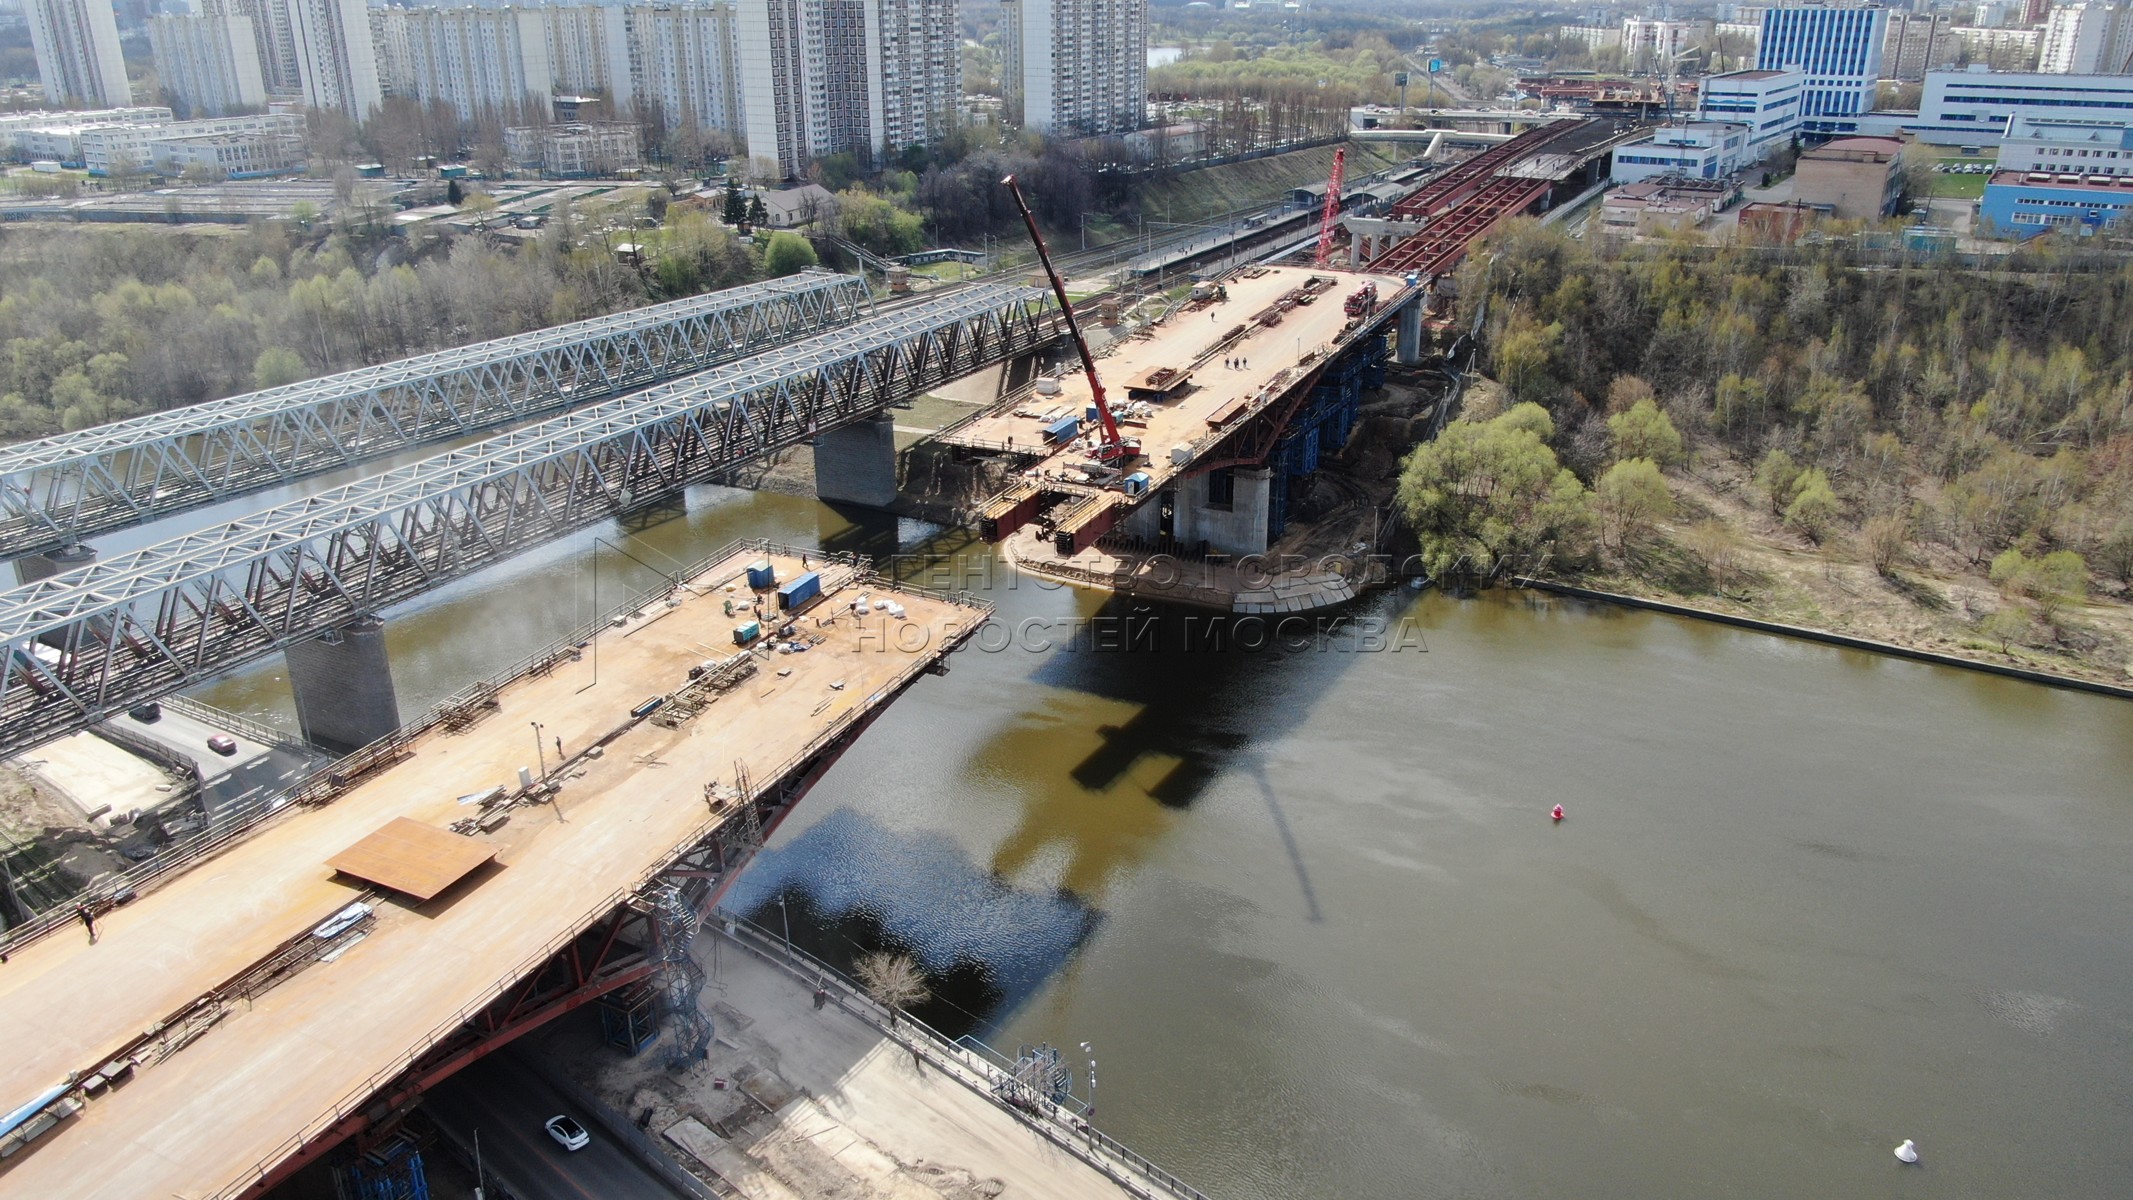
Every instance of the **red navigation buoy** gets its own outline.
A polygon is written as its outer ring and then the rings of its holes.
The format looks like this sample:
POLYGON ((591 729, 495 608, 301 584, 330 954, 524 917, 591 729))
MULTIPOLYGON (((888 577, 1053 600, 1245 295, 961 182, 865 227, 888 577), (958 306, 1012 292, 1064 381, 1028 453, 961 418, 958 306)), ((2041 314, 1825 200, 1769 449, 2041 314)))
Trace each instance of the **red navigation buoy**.
POLYGON ((1553 821, 1559 822, 1563 820, 1565 815, 1564 810, 1561 804, 1556 804, 1551 811, 1551 817, 1553 821))

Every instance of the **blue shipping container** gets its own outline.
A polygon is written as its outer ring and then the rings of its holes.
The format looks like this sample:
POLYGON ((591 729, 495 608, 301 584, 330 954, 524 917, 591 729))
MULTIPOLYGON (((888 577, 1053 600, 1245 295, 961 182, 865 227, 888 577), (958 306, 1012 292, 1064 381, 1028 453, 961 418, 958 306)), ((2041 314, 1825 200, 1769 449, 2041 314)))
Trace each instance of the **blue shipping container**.
POLYGON ((820 578, 818 572, 809 572, 794 579, 780 587, 777 592, 780 609, 787 611, 797 611, 820 595, 820 578))
POLYGON ((747 568, 748 587, 755 590, 765 590, 777 585, 774 565, 767 560, 758 560, 747 568))
POLYGON ((1152 477, 1146 472, 1135 472, 1122 479, 1122 485, 1124 492, 1128 495, 1138 495, 1147 491, 1152 483, 1152 477))
POLYGON ((1047 427, 1044 435, 1046 440, 1052 442, 1063 442, 1071 440, 1078 435, 1080 418, 1069 416, 1060 418, 1047 427))

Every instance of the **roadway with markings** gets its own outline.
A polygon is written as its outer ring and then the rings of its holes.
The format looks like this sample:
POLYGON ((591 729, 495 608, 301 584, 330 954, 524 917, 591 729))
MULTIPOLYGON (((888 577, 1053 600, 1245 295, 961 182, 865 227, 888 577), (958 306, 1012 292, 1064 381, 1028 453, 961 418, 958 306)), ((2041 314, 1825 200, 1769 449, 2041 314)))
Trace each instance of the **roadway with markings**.
POLYGON ((424 1110, 461 1147, 472 1147, 478 1134, 483 1173, 519 1200, 694 1200, 671 1188, 611 1138, 538 1073, 526 1066, 517 1051, 508 1049, 474 1064, 430 1091, 424 1110), (591 1132, 591 1143, 577 1151, 566 1151, 544 1128, 545 1121, 558 1114, 568 1114, 591 1132))

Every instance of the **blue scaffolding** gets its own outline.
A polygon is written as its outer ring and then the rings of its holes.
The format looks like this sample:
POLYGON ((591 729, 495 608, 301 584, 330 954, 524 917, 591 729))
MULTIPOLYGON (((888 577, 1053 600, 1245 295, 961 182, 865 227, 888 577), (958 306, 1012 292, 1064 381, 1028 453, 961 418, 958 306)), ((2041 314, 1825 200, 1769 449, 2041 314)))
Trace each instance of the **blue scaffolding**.
POLYGON ((1272 470, 1268 535, 1272 541, 1285 533, 1292 480, 1307 477, 1318 469, 1322 455, 1345 447, 1359 419, 1363 392, 1383 385, 1388 341, 1382 335, 1357 344, 1328 365, 1313 387, 1310 396, 1290 420, 1268 461, 1272 470))
POLYGON ((341 1166, 333 1175, 338 1200, 429 1200, 425 1169, 418 1143, 407 1134, 401 1132, 341 1166))

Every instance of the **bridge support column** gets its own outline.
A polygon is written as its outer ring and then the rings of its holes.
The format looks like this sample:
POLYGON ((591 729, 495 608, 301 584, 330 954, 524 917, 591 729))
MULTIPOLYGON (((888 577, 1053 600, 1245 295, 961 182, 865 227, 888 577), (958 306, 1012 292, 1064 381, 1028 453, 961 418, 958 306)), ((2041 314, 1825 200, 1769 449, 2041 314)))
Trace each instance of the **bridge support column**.
POLYGON ((285 654, 301 730, 306 740, 330 753, 347 754, 397 731, 400 721, 384 636, 384 623, 376 617, 365 617, 285 649, 285 654))
POLYGON ((25 586, 93 562, 98 555, 94 548, 83 543, 73 543, 42 554, 29 556, 16 560, 15 566, 19 584, 25 586))
POLYGON ((1396 361, 1403 365, 1416 365, 1422 361, 1424 350, 1423 305, 1419 297, 1401 310, 1398 319, 1395 353, 1396 361))
POLYGON ((885 415, 863 420, 817 435, 813 447, 817 497, 822 500, 885 509, 897 496, 897 464, 892 417, 885 415))

